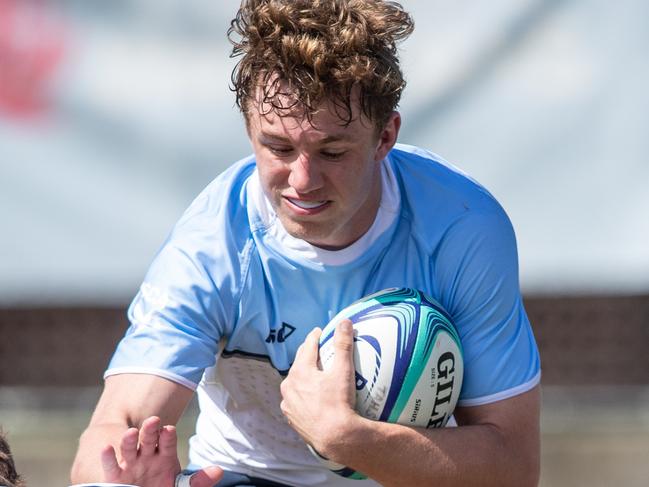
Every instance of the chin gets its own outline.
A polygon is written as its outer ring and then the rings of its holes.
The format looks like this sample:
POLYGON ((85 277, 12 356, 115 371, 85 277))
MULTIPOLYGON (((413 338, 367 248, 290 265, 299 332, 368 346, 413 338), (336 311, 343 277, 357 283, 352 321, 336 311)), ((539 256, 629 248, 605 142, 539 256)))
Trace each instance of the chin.
POLYGON ((288 234, 295 238, 303 240, 313 245, 321 247, 326 247, 330 245, 327 240, 327 237, 331 237, 332 231, 329 226, 318 224, 305 224, 292 221, 287 221, 284 219, 280 219, 284 227, 288 234))

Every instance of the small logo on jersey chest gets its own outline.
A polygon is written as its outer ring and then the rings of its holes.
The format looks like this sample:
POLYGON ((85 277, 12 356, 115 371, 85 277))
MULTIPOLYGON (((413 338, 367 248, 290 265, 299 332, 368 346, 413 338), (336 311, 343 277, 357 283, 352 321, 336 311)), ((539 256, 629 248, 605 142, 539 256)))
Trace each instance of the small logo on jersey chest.
POLYGON ((295 327, 287 323, 283 322, 281 327, 279 330, 272 328, 269 333, 266 339, 266 343, 282 343, 295 331, 295 327))

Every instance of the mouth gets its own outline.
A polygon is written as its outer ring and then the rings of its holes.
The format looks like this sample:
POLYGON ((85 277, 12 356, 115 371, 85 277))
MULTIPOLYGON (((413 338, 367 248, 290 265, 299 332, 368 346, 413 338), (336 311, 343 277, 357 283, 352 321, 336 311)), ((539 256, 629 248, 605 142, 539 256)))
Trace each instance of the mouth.
POLYGON ((308 200, 296 199, 288 197, 285 197, 285 199, 289 204, 297 209, 302 213, 308 213, 310 214, 315 213, 325 208, 330 202, 329 200, 308 200))

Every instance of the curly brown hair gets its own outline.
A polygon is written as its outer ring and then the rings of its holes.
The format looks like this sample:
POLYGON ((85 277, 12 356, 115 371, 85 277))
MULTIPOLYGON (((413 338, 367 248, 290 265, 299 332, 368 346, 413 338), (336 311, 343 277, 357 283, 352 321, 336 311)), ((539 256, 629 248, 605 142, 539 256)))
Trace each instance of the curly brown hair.
POLYGON ((414 23, 410 15, 397 2, 378 0, 243 0, 240 8, 228 31, 228 37, 233 45, 231 58, 242 56, 232 73, 233 90, 236 94, 236 102, 247 120, 251 101, 256 100, 281 116, 293 115, 298 107, 310 121, 322 102, 331 101, 343 124, 348 124, 353 120, 352 95, 356 91, 362 112, 378 128, 382 128, 398 104, 405 83, 397 55, 397 43, 410 35, 414 28, 414 23))
POLYGON ((14 462, 11 451, 4 433, 0 428, 0 485, 10 487, 26 487, 23 481, 16 471, 14 462))

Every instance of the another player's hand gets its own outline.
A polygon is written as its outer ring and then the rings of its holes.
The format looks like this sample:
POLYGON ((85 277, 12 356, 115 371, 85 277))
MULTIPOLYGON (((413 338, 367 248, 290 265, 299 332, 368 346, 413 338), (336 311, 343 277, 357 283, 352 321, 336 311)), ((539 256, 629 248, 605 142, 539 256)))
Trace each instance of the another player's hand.
POLYGON ((332 365, 326 370, 321 370, 318 365, 318 347, 321 331, 318 327, 310 333, 298 350, 293 364, 286 379, 281 384, 282 401, 280 407, 292 428, 320 453, 330 458, 335 458, 336 444, 344 440, 349 427, 358 416, 354 410, 355 394, 353 351, 353 329, 349 320, 344 320, 336 326, 334 337, 334 356, 332 365))
MULTIPOLYGON (((132 484, 142 487, 173 487, 177 475, 181 469, 177 453, 177 438, 175 426, 160 426, 160 419, 154 416, 146 419, 142 424, 140 429, 130 427, 123 435, 117 452, 110 444, 102 450, 101 460, 106 482, 132 484)), ((190 482, 191 487, 211 487, 222 478, 223 472, 219 467, 208 467, 193 475, 190 482)))

